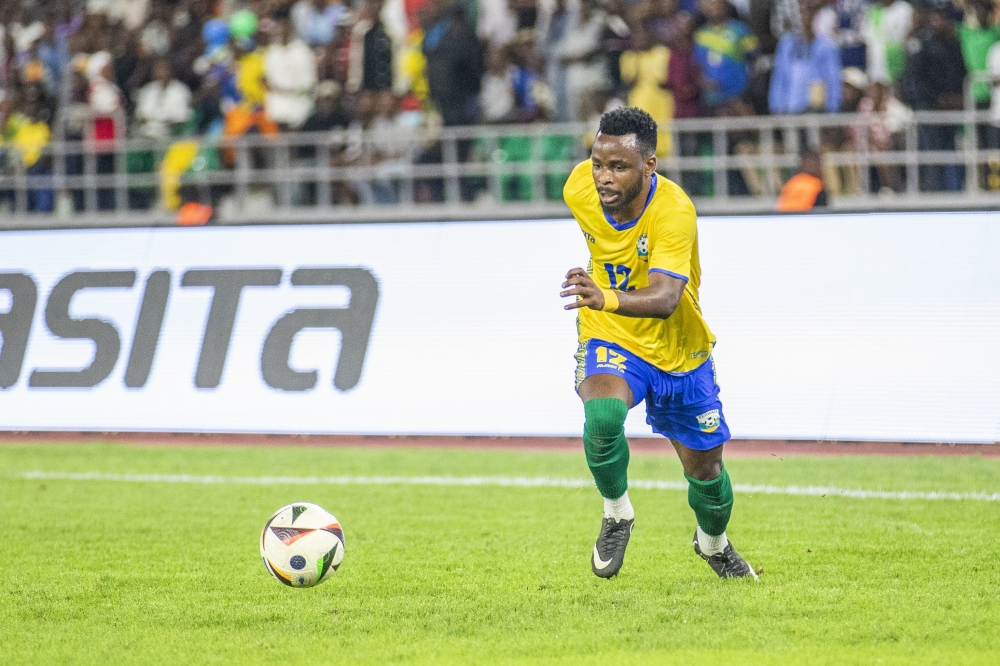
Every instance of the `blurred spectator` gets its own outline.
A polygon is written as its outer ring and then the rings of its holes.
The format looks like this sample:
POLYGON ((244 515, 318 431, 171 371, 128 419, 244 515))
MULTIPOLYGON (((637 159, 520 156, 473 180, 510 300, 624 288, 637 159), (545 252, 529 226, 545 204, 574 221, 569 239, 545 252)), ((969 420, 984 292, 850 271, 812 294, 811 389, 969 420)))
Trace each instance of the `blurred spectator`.
MULTIPOLYGON (((967 5, 966 21, 959 26, 959 35, 966 68, 970 75, 983 75, 987 70, 987 57, 990 49, 995 43, 1000 42, 1000 25, 993 23, 995 7, 989 0, 971 0, 967 5)), ((977 108, 989 108, 991 96, 991 87, 988 81, 979 81, 972 84, 972 96, 977 108)))
POLYGON ((163 139, 175 135, 177 127, 189 120, 191 113, 191 91, 186 85, 174 78, 172 68, 168 60, 160 59, 155 64, 153 70, 154 80, 142 87, 138 94, 135 113, 141 135, 151 138, 163 139))
MULTIPOLYGON (((676 41, 682 28, 680 24, 677 0, 650 0, 644 16, 640 20, 646 24, 657 42, 668 45, 676 41)), ((689 12, 684 12, 685 16, 689 16, 689 12)))
MULTIPOLYGON (((858 108, 862 122, 852 127, 851 131, 858 151, 866 149, 872 152, 886 152, 902 149, 902 132, 913 119, 913 112, 894 96, 891 87, 879 82, 871 82, 865 97, 859 101, 858 108)), ((902 192, 901 171, 898 165, 876 164, 880 185, 879 189, 883 192, 902 192)))
POLYGON ((813 34, 813 21, 817 8, 818 0, 804 0, 801 4, 801 14, 803 21, 803 34, 785 34, 779 42, 775 58, 775 64, 771 79, 769 100, 771 113, 800 113, 808 111, 819 111, 836 112, 841 104, 841 70, 839 50, 832 38, 813 34))
MULTIPOLYGON (((994 150, 1000 147, 1000 42, 996 42, 990 49, 987 56, 987 71, 993 84, 990 111, 990 125, 985 129, 987 147, 994 150)), ((991 191, 1000 191, 1000 159, 993 154, 988 161, 986 167, 985 189, 991 191)))
POLYGON ((86 70, 89 83, 88 102, 93 119, 92 138, 98 141, 108 141, 121 137, 122 133, 121 125, 124 101, 121 91, 114 82, 112 55, 106 51, 101 51, 92 55, 87 61, 86 70))
MULTIPOLYGON (((101 51, 91 55, 86 64, 89 83, 88 102, 92 119, 92 149, 96 154, 96 171, 98 175, 109 175, 115 172, 115 157, 113 141, 123 137, 124 101, 121 91, 113 81, 113 57, 108 51, 101 51)), ((114 189, 104 187, 97 190, 97 209, 102 210, 113 210, 116 206, 116 198, 114 189)))
POLYGON ((772 0, 773 4, 770 27, 774 39, 778 39, 786 33, 801 33, 803 23, 800 13, 800 6, 798 0, 772 0))
POLYGON ((837 29, 834 36, 840 47, 841 60, 844 67, 853 67, 865 71, 867 66, 866 55, 866 47, 862 32, 865 19, 865 11, 870 0, 836 0, 835 5, 837 20, 837 29))
POLYGON ((547 110, 551 110, 553 103, 551 92, 541 77, 530 31, 521 31, 515 41, 507 47, 492 48, 487 55, 487 70, 483 77, 480 95, 480 106, 483 123, 510 123, 531 122, 544 117, 547 110))
MULTIPOLYGON (((257 47, 252 39, 233 40, 232 71, 227 81, 226 90, 227 106, 240 106, 250 110, 263 109, 267 93, 267 87, 264 57, 266 46, 257 47)), ((266 41, 266 36, 262 34, 257 37, 266 41)))
MULTIPOLYGON (((425 33, 422 50, 426 60, 426 74, 430 98, 444 126, 469 125, 479 120, 478 96, 481 88, 482 60, 481 45, 468 21, 464 10, 458 5, 447 7, 439 0, 428 0, 422 17, 425 33)), ((438 178, 415 182, 415 198, 419 201, 444 201, 444 182, 438 178)), ((473 178, 460 178, 459 183, 462 201, 472 201, 480 187, 480 180, 473 178)), ((418 163, 440 163, 444 157, 442 144, 436 144, 427 148, 418 158, 418 163)), ((473 144, 472 140, 465 139, 455 142, 460 163, 468 161, 473 144)))
POLYGON ((610 82, 610 91, 614 93, 623 90, 625 86, 620 77, 619 65, 621 54, 628 50, 632 47, 632 36, 630 24, 625 20, 625 16, 629 16, 633 26, 642 20, 645 5, 641 3, 632 5, 616 0, 610 0, 601 36, 601 61, 610 82))
POLYGON ((602 36, 607 20, 607 15, 596 0, 580 0, 579 9, 570 12, 564 36, 556 48, 556 54, 565 69, 567 95, 571 121, 585 121, 590 114, 589 101, 595 92, 608 89, 610 85, 607 64, 602 48, 602 36))
MULTIPOLYGON (((299 131, 307 132, 328 131, 336 129, 346 129, 350 122, 350 117, 342 104, 340 85, 333 81, 323 81, 316 86, 316 101, 315 110, 303 124, 299 131)), ((312 153, 316 152, 314 148, 307 148, 312 153)))
MULTIPOLYGON (((299 130, 303 132, 328 132, 334 130, 344 130, 349 126, 351 119, 342 102, 340 85, 333 80, 321 81, 316 87, 316 96, 315 109, 299 130)), ((292 194, 292 205, 316 205, 316 182, 297 180, 293 183, 292 194)), ((317 151, 313 145, 305 145, 297 148, 293 161, 291 166, 318 166, 316 159, 317 151)))
POLYGON ((513 82, 514 68, 508 47, 491 47, 487 53, 486 62, 486 71, 483 76, 480 96, 481 120, 485 123, 503 123, 512 122, 515 116, 516 102, 513 82))
MULTIPOLYGON (((774 53, 777 41, 771 26, 775 10, 775 0, 749 0, 750 13, 747 22, 751 32, 757 40, 759 53, 766 56, 774 53)), ((777 34, 784 34, 783 31, 777 34)))
MULTIPOLYGON (((987 57, 987 71, 993 84, 990 111, 991 109, 991 118, 994 126, 1000 128, 1000 41, 991 47, 987 57)), ((998 134, 994 131, 994 135, 998 134)))
POLYGON ((321 81, 332 80, 343 86, 347 82, 350 63, 350 54, 351 34, 349 28, 340 25, 335 33, 334 39, 324 47, 317 61, 317 78, 321 81))
POLYGON ((701 10, 707 22, 694 35, 695 51, 704 79, 704 102, 710 112, 718 114, 719 108, 737 99, 747 87, 749 81, 748 70, 749 61, 756 48, 756 39, 750 32, 746 24, 731 17, 729 4, 724 0, 701 0, 701 10))
POLYGON ((476 35, 490 47, 497 48, 504 47, 513 41, 518 29, 518 18, 510 0, 479 0, 478 5, 478 18, 476 28, 476 35))
POLYGON ((47 84, 50 94, 55 95, 59 94, 63 77, 70 60, 67 38, 57 35, 55 20, 50 19, 45 25, 45 31, 36 44, 36 56, 47 72, 49 79, 47 84))
POLYGON ((669 73, 668 66, 671 54, 666 46, 655 43, 652 32, 643 22, 636 24, 634 34, 635 48, 624 52, 620 59, 620 70, 623 83, 630 86, 627 103, 631 106, 642 108, 658 123, 657 156, 661 158, 671 153, 671 137, 670 122, 673 118, 674 108, 673 94, 665 87, 669 73))
MULTIPOLYGON (((824 161, 824 180, 827 191, 833 196, 861 194, 860 169, 855 165, 848 164, 838 165, 824 161)), ((841 72, 842 86, 840 112, 847 113, 856 113, 861 100, 865 97, 869 84, 867 76, 861 69, 854 67, 845 67, 841 72)), ((820 129, 821 147, 824 154, 851 154, 856 152, 857 146, 854 134, 847 128, 840 126, 831 126, 820 129)))
POLYGON ((391 90, 393 82, 393 43, 386 31, 380 16, 383 6, 383 0, 364 0, 358 19, 351 31, 347 91, 352 94, 361 90, 382 91, 391 90))
MULTIPOLYGON (((265 111, 265 104, 269 94, 266 81, 265 64, 266 43, 268 39, 267 33, 262 30, 257 32, 255 38, 262 43, 258 48, 251 39, 237 39, 232 42, 233 52, 232 72, 228 74, 222 93, 222 103, 225 110, 223 136, 240 136, 248 133, 255 132, 267 135, 278 133, 279 128, 265 111)), ((232 148, 226 147, 222 152, 223 163, 231 167, 235 165, 236 155, 232 148)), ((309 112, 308 106, 305 112, 309 112)))
POLYGON ((526 28, 520 31, 512 44, 514 68, 514 87, 518 122, 531 122, 549 119, 555 104, 553 93, 544 79, 541 58, 534 44, 534 31, 526 28))
POLYGON ((169 53, 171 44, 171 6, 164 2, 154 2, 150 11, 150 19, 141 30, 139 40, 141 47, 146 54, 154 56, 164 56, 169 53))
POLYGON ((663 86, 672 93, 674 101, 674 118, 694 118, 702 115, 701 102, 701 75, 695 55, 693 37, 695 25, 692 15, 687 12, 680 12, 677 17, 676 33, 669 43, 669 59, 667 76, 663 86))
POLYGON ((375 167, 375 178, 370 182, 372 202, 376 204, 394 204, 399 202, 400 179, 410 171, 411 161, 408 153, 407 128, 403 126, 399 118, 397 102, 390 90, 385 90, 375 94, 374 105, 375 115, 370 124, 369 163, 375 167))
POLYGON ((858 106, 861 100, 865 95, 869 85, 869 81, 867 76, 861 69, 854 67, 846 67, 841 71, 841 76, 843 84, 842 89, 842 98, 840 111, 844 113, 854 113, 858 111, 858 106))
MULTIPOLYGON (((4 127, 4 135, 14 148, 24 169, 29 176, 37 177, 51 174, 52 158, 42 154, 51 139, 51 133, 48 125, 49 111, 41 102, 41 95, 36 86, 30 86, 25 89, 25 94, 19 105, 20 109, 10 114, 4 127)), ((45 179, 47 187, 33 187, 28 190, 28 210, 39 212, 52 212, 54 205, 54 197, 50 180, 45 179)))
POLYGON ((801 154, 799 172, 794 176, 783 186, 777 202, 777 209, 782 212, 807 212, 819 207, 825 207, 829 205, 828 199, 823 180, 823 165, 821 153, 809 149, 801 154))
POLYGON ((478 116, 477 99, 480 89, 482 69, 481 47, 467 21, 463 10, 457 6, 447 7, 442 6, 441 0, 428 0, 426 7, 426 30, 422 49, 427 61, 427 74, 430 96, 442 118, 444 126, 475 124, 478 116))
POLYGON ((568 25, 569 17, 566 0, 554 0, 554 6, 537 41, 539 50, 545 60, 545 79, 554 97, 553 120, 559 122, 569 122, 571 118, 566 79, 566 71, 558 56, 557 50, 559 44, 565 36, 568 25))
POLYGON ((200 134, 208 134, 214 136, 221 134, 224 126, 223 100, 220 79, 216 77, 206 77, 201 86, 195 93, 192 99, 192 111, 194 119, 196 132, 200 134))
MULTIPOLYGON (((991 107, 992 89, 989 80, 982 80, 988 76, 988 58, 991 48, 1000 41, 1000 26, 994 22, 994 7, 989 0, 973 0, 967 6, 966 21, 959 26, 959 35, 966 66, 970 75, 979 79, 971 83, 972 102, 977 109, 986 109, 991 107)), ((1000 148, 1000 137, 992 123, 977 124, 976 131, 977 135, 976 146, 981 149, 1000 148)), ((999 189, 995 186, 991 187, 991 172, 997 171, 997 166, 986 164, 979 169, 980 186, 984 189, 999 189)))
POLYGON ((88 13, 84 16, 78 29, 73 32, 69 40, 69 49, 72 54, 91 54, 104 49, 110 48, 111 42, 111 33, 106 14, 101 13, 88 13))
MULTIPOLYGON (((693 38, 695 27, 694 18, 690 13, 684 11, 677 13, 676 29, 673 39, 668 45, 670 50, 666 79, 662 85, 672 93, 674 104, 674 118, 694 118, 702 116, 702 90, 701 73, 696 59, 693 38)), ((683 157, 691 157, 696 155, 698 150, 698 134, 691 132, 678 133, 678 145, 672 148, 683 157)), ((680 175, 682 186, 690 193, 701 192, 701 174, 683 170, 680 175)), ((712 141, 710 135, 706 141, 712 141)))
POLYGON ((313 47, 324 46, 333 41, 338 23, 344 18, 348 11, 343 2, 336 0, 300 0, 292 7, 291 15, 297 34, 304 42, 313 47))
POLYGON ((866 9, 862 29, 862 33, 866 46, 867 73, 871 82, 892 83, 901 75, 906 65, 904 45, 913 23, 913 7, 904 0, 877 0, 866 9))
MULTIPOLYGON (((961 48, 954 25, 944 7, 931 6, 920 11, 927 14, 927 20, 914 34, 908 46, 910 50, 905 70, 900 82, 903 102, 915 110, 959 110, 963 108, 963 87, 966 74, 961 48)), ((956 164, 921 166, 921 190, 926 191, 956 191, 962 188, 962 167, 956 164)), ((921 125, 918 130, 918 149, 928 151, 955 151, 959 126, 951 124, 940 125, 921 125)))
POLYGON ((270 119, 281 127, 296 129, 302 125, 311 112, 313 100, 312 90, 317 81, 316 57, 304 41, 294 35, 290 19, 282 19, 278 24, 278 39, 268 47, 264 55, 264 70, 268 88, 265 100, 266 113, 270 119))

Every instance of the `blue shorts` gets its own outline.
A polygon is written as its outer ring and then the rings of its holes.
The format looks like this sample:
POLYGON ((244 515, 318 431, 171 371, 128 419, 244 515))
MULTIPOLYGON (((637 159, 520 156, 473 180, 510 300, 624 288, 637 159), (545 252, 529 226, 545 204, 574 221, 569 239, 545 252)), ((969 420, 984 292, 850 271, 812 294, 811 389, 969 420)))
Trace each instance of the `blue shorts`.
POLYGON ((705 450, 717 447, 730 439, 730 433, 723 414, 715 374, 714 360, 710 357, 696 369, 685 373, 666 373, 616 344, 597 339, 591 339, 581 344, 576 356, 578 363, 576 386, 577 391, 584 378, 597 374, 612 374, 623 378, 630 387, 634 398, 633 405, 646 400, 647 422, 655 432, 675 440, 690 449, 705 450))

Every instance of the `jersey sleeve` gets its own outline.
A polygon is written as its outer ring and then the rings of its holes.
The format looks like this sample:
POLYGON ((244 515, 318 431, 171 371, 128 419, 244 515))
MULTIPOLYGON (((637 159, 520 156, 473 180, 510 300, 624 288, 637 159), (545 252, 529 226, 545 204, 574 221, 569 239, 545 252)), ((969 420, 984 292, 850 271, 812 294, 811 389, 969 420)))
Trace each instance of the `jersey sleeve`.
POLYGON ((691 200, 682 194, 670 200, 670 205, 665 205, 656 217, 650 236, 650 254, 648 271, 652 273, 659 272, 687 282, 691 274, 691 263, 696 237, 696 212, 691 200))
POLYGON ((591 163, 589 159, 576 166, 568 177, 563 190, 563 196, 564 200, 575 216, 576 212, 575 207, 581 204, 586 198, 589 191, 595 189, 592 173, 591 163))

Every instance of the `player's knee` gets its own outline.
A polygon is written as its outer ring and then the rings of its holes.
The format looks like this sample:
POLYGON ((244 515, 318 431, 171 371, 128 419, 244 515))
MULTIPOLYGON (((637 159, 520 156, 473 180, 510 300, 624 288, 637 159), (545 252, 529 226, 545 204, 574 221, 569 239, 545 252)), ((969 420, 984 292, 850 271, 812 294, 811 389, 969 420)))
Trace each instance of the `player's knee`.
POLYGON ((714 480, 720 476, 722 472, 722 466, 721 462, 716 461, 714 462, 707 462, 694 466, 689 470, 684 472, 686 475, 696 480, 705 482, 714 480))
POLYGON ((601 440, 613 440, 623 434, 625 420, 628 410, 627 403, 617 398, 597 398, 588 401, 584 405, 586 419, 585 424, 585 432, 591 436, 601 440))

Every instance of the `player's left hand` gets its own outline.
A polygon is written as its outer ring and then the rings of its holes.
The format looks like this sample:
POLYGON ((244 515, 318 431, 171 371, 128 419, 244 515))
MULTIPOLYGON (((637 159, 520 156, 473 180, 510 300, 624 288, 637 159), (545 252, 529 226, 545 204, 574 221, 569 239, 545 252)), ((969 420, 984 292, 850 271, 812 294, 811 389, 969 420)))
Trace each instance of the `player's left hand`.
POLYGON ((601 310, 605 304, 604 296, 599 288, 589 275, 581 268, 577 267, 570 270, 566 276, 566 281, 561 285, 564 290, 560 293, 561 297, 577 296, 577 300, 564 306, 566 310, 588 307, 597 310, 601 310))

